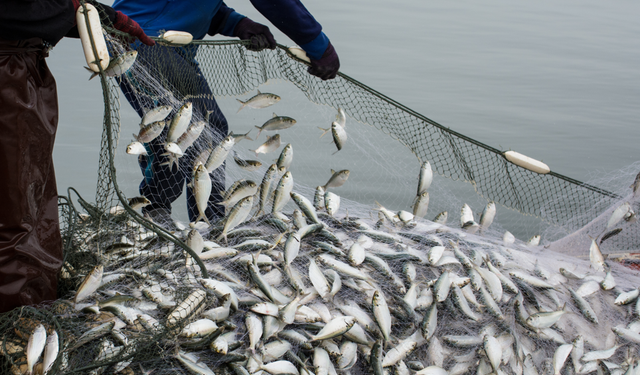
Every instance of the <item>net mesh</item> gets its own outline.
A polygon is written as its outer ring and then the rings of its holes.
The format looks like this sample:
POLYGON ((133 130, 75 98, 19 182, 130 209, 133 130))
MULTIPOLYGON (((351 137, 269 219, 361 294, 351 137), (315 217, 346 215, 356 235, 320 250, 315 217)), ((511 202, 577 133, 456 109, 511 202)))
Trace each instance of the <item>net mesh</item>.
MULTIPOLYGON (((420 163, 428 160, 438 175, 470 183, 480 196, 475 205, 492 201, 573 232, 599 217, 587 232, 599 235, 612 211, 626 197, 553 173, 541 175, 507 162, 502 152, 448 129, 343 74, 324 82, 306 73, 306 64, 292 57, 285 47, 252 53, 242 42, 199 41, 186 46, 158 45, 148 50, 126 73, 113 78, 101 73, 105 107, 96 202, 87 202, 72 189, 59 202, 65 257, 59 285, 59 300, 45 306, 21 308, 0 316, 0 373, 23 374, 31 363, 42 374, 42 362, 28 354, 39 323, 50 337, 56 332, 59 346, 48 374, 124 373, 147 374, 294 372, 332 373, 331 368, 363 375, 382 367, 417 371, 430 365, 445 368, 451 373, 519 372, 534 365, 541 372, 594 372, 603 367, 626 369, 634 366, 637 348, 637 274, 618 265, 574 258, 589 254, 589 243, 569 242, 563 254, 522 243, 504 241, 495 225, 478 236, 457 224, 461 201, 451 193, 465 189, 436 178, 430 190, 429 217, 448 209, 450 226, 395 216, 398 209, 410 210, 420 163), (121 85, 146 111, 166 104, 172 108, 170 119, 186 101, 193 103, 193 122, 204 121, 210 124, 167 176, 155 177, 167 185, 179 172, 182 184, 192 176, 193 161, 211 152, 227 134, 220 130, 220 117, 207 114, 214 97, 233 132, 244 133, 269 117, 247 108, 235 114, 238 98, 245 99, 263 85, 282 96, 282 107, 300 123, 278 133, 296 149, 293 191, 313 202, 315 186, 326 185, 343 198, 335 214, 319 208, 317 221, 304 204, 287 203, 279 214, 248 216, 226 231, 230 217, 190 226, 148 220, 130 198, 139 195, 138 184, 143 175, 136 156, 126 154, 125 134, 131 131, 122 118, 138 119, 121 106, 121 85), (333 120, 339 107, 347 113, 349 140, 343 151, 317 140, 320 130, 333 120), (328 184, 330 168, 351 170, 347 185, 334 188, 328 184), (563 344, 572 344, 573 355, 559 365, 553 356, 563 344), (352 328, 343 330, 334 319, 342 317, 352 328), (374 206, 375 200, 394 211, 374 206), (591 353, 614 348, 611 354, 591 353), (198 65, 184 63, 194 57, 198 65)), ((221 191, 241 178, 251 178, 260 186, 270 157, 255 154, 264 164, 249 171, 228 160, 213 180, 221 191)), ((610 252, 636 249, 638 243, 634 224, 623 222, 624 230, 604 243, 610 252)), ((132 49, 116 31, 108 30, 109 49, 114 58, 132 49)), ((237 140, 234 149, 240 159, 249 159, 262 141, 237 140)), ((172 213, 175 219, 189 209, 198 210, 193 200, 182 207, 177 199, 172 213)), ((267 213, 273 211, 274 196, 268 195, 267 213)), ((280 172, 270 190, 284 177, 280 172)))

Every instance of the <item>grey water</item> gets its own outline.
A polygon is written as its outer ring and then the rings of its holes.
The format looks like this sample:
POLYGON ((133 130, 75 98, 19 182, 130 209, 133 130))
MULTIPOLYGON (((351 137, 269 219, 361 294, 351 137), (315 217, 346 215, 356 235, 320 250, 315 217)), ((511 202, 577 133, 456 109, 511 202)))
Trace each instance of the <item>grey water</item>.
MULTIPOLYGON (((320 22, 340 56, 341 71, 414 110, 458 132, 502 150, 514 150, 543 161, 554 171, 584 181, 607 182, 601 178, 626 168, 639 160, 640 76, 640 25, 637 21, 640 4, 632 1, 563 1, 512 2, 504 0, 437 2, 411 0, 387 1, 308 1, 304 4, 320 22)), ((103 110, 103 98, 98 79, 89 81, 79 40, 64 39, 53 50, 47 61, 57 80, 60 110, 59 127, 54 154, 59 192, 71 186, 90 199, 96 188, 103 110)), ((247 1, 229 0, 226 4, 259 22, 269 25, 280 44, 293 45, 291 41, 269 24, 247 1)), ((313 159, 317 156, 296 153, 296 157, 313 159)), ((361 187, 363 192, 376 188, 371 183, 361 187)), ((461 194, 473 195, 473 189, 463 190, 461 194)), ((122 99, 123 114, 129 105, 122 99)), ((405 163, 407 159, 398 157, 398 162, 405 163)))

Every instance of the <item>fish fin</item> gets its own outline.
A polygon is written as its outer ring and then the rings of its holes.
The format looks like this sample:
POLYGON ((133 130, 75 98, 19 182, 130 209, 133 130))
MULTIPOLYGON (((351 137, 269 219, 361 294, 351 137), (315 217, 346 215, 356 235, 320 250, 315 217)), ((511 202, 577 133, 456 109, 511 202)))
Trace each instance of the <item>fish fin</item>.
POLYGON ((318 128, 323 131, 322 135, 319 137, 321 138, 325 135, 331 130, 331 128, 327 128, 327 129, 319 127, 318 128))
POLYGON ((258 95, 262 93, 260 91, 258 88, 257 93, 258 95))
POLYGON ((331 173, 334 174, 336 173, 336 171, 332 169, 331 168, 331 173))
POLYGON ((255 126, 255 128, 259 129, 259 131, 256 137, 256 139, 257 139, 262 131, 262 128, 258 126, 255 126))
POLYGON ((338 150, 331 154, 334 155, 342 149, 338 149, 338 150))
POLYGON ((274 111, 272 117, 273 118, 277 117, 277 115, 274 111))

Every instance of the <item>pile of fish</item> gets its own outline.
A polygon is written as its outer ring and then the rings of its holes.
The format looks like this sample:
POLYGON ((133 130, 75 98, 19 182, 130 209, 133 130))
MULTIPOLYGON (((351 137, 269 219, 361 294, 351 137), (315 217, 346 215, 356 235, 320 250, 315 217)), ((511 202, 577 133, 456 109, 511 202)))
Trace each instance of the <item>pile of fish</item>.
MULTIPOLYGON (((92 217, 87 218, 76 251, 100 254, 102 264, 92 269, 82 280, 71 301, 60 301, 55 311, 59 320, 72 319, 76 328, 59 332, 45 322, 33 322, 30 336, 10 342, 5 333, 2 354, 20 358, 11 373, 46 373, 55 360, 58 374, 89 365, 86 373, 297 374, 452 374, 639 373, 640 365, 636 363, 640 333, 639 278, 621 267, 606 264, 595 244, 591 262, 574 259, 519 241, 481 237, 471 233, 466 205, 461 211, 460 228, 448 227, 441 213, 438 222, 414 218, 407 212, 393 213, 380 206, 378 223, 331 213, 332 198, 329 192, 317 195, 315 202, 291 190, 289 194, 297 208, 290 214, 280 211, 246 220, 232 219, 233 209, 225 222, 211 226, 201 222, 179 227, 177 233, 204 262, 209 277, 204 278, 189 254, 126 218, 108 232, 111 239, 98 250, 99 236, 92 232, 92 217)), ((279 206, 278 199, 285 187, 277 186, 272 205, 279 206)), ((69 277, 72 266, 66 263, 61 277, 69 277)), ((124 215, 115 208, 109 215, 124 215)), ((331 189, 331 182, 320 189, 331 189)))

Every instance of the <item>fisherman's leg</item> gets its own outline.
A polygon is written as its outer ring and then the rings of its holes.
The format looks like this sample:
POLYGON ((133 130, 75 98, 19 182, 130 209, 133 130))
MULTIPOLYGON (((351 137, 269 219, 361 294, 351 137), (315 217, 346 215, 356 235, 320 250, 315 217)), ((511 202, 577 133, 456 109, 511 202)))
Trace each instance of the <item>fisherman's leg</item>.
MULTIPOLYGON (((0 312, 8 311, 18 306, 36 304, 44 301, 56 299, 57 275, 62 264, 62 244, 58 218, 57 195, 52 155, 58 116, 58 106, 55 82, 41 55, 33 52, 16 55, 0 55, 0 80, 4 89, 0 91, 0 106, 3 110, 0 114, 0 174, 2 178, 0 185, 0 272, 0 312)), ((0 42, 0 52, 8 43, 15 47, 37 46, 36 41, 0 42)))
MULTIPOLYGON (((150 200, 151 204, 143 208, 143 213, 159 214, 165 216, 164 220, 168 220, 171 212, 171 204, 182 194, 184 183, 184 173, 179 172, 176 167, 171 168, 165 164, 169 159, 165 156, 161 156, 165 153, 164 144, 168 130, 168 124, 163 133, 154 140, 146 144, 148 155, 139 157, 139 165, 144 176, 139 188, 140 193, 150 200)), ((128 73, 119 80, 121 89, 128 101, 141 118, 149 110, 159 105, 153 97, 157 92, 152 92, 140 82, 139 78, 128 73)), ((163 61, 173 61, 172 52, 166 47, 149 47, 143 46, 138 49, 138 63, 148 68, 149 73, 161 70, 158 66, 163 61), (162 56, 167 58, 158 58, 162 56)), ((172 117, 172 114, 167 117, 169 122, 172 117)))

